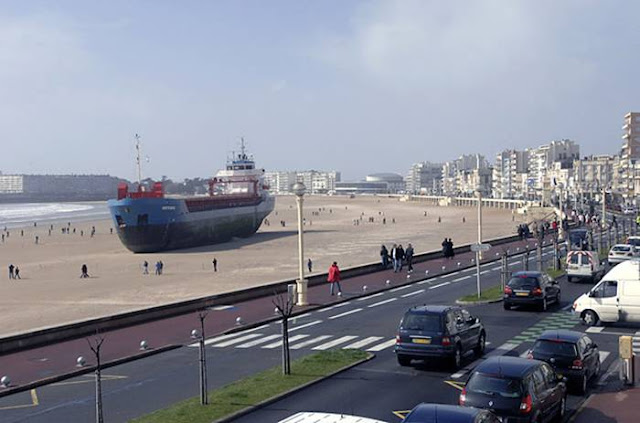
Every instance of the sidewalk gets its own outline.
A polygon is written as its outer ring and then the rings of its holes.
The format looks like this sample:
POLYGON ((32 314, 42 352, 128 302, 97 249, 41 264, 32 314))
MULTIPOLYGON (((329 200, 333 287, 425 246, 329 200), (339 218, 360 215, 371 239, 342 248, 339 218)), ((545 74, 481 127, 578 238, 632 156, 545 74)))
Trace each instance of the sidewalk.
MULTIPOLYGON (((81 338, 5 355, 0 358, 0 376, 8 375, 13 383, 9 389, 0 389, 0 397, 38 385, 50 383, 74 372, 90 370, 86 367, 92 366, 94 357, 85 338, 81 338), (82 355, 87 363, 84 369, 76 367, 76 359, 82 355)), ((133 359, 167 347, 184 345, 194 342, 190 337, 191 330, 200 326, 197 313, 187 314, 102 333, 105 339, 102 349, 101 361, 105 366, 114 361, 133 359), (142 339, 148 342, 149 351, 139 350, 142 339)), ((328 285, 323 284, 309 288, 308 295, 311 305, 307 307, 296 307, 298 313, 328 304, 351 299, 363 295, 363 286, 367 286, 368 295, 387 289, 448 273, 471 266, 474 253, 469 252, 457 255, 451 260, 440 258, 416 264, 410 278, 405 271, 394 273, 391 269, 342 280, 343 297, 330 297, 328 285)), ((255 326, 266 320, 275 319, 273 296, 211 308, 205 323, 205 336, 209 337, 239 328, 235 319, 242 318, 242 327, 255 326)), ((534 239, 501 245, 499 249, 508 248, 513 255, 518 247, 522 252, 527 244, 532 250, 531 261, 535 264, 534 239)), ((485 257, 483 263, 496 259, 495 251, 485 257)))
POLYGON ((640 388, 633 388, 625 391, 595 394, 588 398, 572 420, 572 423, 633 423, 640 421, 638 405, 640 402, 640 388))

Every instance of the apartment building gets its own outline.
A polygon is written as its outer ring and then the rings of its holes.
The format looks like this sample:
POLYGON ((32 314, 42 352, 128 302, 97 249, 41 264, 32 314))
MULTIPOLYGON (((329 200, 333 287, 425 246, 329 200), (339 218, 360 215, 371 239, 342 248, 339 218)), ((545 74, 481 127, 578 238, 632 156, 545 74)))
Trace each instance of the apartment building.
POLYGON ((336 182, 340 182, 341 174, 337 171, 322 171, 310 170, 308 171, 277 171, 265 172, 265 180, 271 193, 276 194, 284 194, 291 193, 291 188, 295 183, 299 181, 305 184, 308 193, 313 194, 327 193, 336 189, 336 182))
POLYGON ((488 163, 483 155, 476 154, 472 155, 462 155, 457 159, 450 161, 444 163, 442 167, 442 175, 441 188, 443 195, 456 195, 467 194, 475 190, 471 190, 469 183, 469 173, 475 169, 485 169, 489 167, 488 163))
POLYGON ((405 189, 407 193, 418 194, 435 194, 439 193, 443 172, 442 170, 443 164, 441 163, 421 162, 412 165, 405 179, 405 189))
POLYGON ((508 199, 523 198, 523 178, 526 184, 526 175, 528 168, 528 152, 509 149, 497 154, 493 169, 491 192, 494 198, 508 199))

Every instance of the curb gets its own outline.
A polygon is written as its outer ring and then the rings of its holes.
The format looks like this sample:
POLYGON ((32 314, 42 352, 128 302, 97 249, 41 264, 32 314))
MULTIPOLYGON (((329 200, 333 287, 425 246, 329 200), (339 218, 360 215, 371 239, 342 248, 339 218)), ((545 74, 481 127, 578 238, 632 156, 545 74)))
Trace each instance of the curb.
MULTIPOLYGON (((37 388, 46 385, 48 385, 86 374, 96 371, 96 366, 88 366, 70 372, 30 382, 26 384, 8 388, 0 391, 0 398, 37 388)), ((174 344, 157 348, 140 353, 131 355, 103 363, 101 368, 105 369, 155 355, 159 354, 182 347, 183 346, 174 344)))
POLYGON ((577 417, 588 404, 591 399, 591 398, 596 394, 592 393, 584 400, 578 408, 573 411, 566 421, 567 423, 571 423, 574 422, 577 417))
POLYGON ((275 396, 260 402, 260 403, 254 405, 238 411, 226 417, 214 421, 211 423, 226 423, 231 422, 236 419, 251 413, 264 407, 296 393, 307 388, 324 381, 334 376, 371 360, 376 357, 374 353, 368 353, 368 357, 346 366, 320 378, 306 383, 275 396))
POLYGON ((481 305, 501 302, 504 300, 501 298, 499 299, 488 300, 474 301, 467 301, 457 300, 454 302, 458 305, 481 305))

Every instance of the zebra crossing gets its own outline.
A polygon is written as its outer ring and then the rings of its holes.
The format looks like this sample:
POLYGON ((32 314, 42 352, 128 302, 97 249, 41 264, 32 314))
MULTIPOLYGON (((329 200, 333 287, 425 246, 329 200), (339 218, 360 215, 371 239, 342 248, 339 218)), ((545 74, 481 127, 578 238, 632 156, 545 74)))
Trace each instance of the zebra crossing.
MULTIPOLYGON (((347 349, 362 349, 367 351, 376 352, 382 351, 395 345, 395 338, 386 338, 382 336, 330 335, 290 334, 289 339, 290 349, 297 350, 306 348, 316 351, 322 351, 334 348, 347 349)), ((248 333, 242 332, 233 334, 223 335, 205 340, 205 345, 215 348, 228 348, 247 349, 251 348, 272 349, 280 348, 282 345, 282 334, 265 334, 257 332, 248 333)), ((197 347, 199 343, 193 343, 188 347, 197 347)))
POLYGON ((586 329, 584 333, 590 334, 613 335, 618 336, 625 335, 632 336, 632 348, 635 355, 640 355, 640 331, 633 333, 626 333, 620 332, 615 328, 600 326, 591 326, 586 329))

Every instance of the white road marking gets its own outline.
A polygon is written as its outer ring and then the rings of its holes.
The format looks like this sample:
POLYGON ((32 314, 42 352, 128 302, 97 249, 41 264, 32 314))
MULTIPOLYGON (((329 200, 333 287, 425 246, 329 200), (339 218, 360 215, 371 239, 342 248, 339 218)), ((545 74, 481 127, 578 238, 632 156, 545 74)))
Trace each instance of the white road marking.
POLYGON ((282 335, 278 334, 274 334, 274 335, 265 336, 264 338, 260 338, 240 345, 237 345, 236 348, 249 348, 266 342, 270 341, 274 339, 281 338, 282 335))
POLYGON ((345 306, 350 304, 352 302, 348 301, 346 302, 337 304, 333 306, 328 307, 323 309, 317 310, 317 312, 323 312, 331 310, 345 306))
MULTIPOLYGON (((238 332, 235 332, 230 334, 222 335, 207 339, 205 342, 205 345, 209 345, 213 343, 234 337, 260 330, 267 328, 270 324, 266 324, 258 327, 238 332)), ((199 342, 188 344, 188 347, 199 347, 199 342)))
POLYGON ((354 339, 358 337, 356 336, 348 335, 333 340, 329 342, 319 345, 311 349, 314 350, 326 350, 336 346, 354 339))
POLYGON ((288 331, 290 333, 294 331, 319 324, 323 322, 322 320, 317 320, 303 325, 292 327, 294 328, 289 328, 288 331))
POLYGON ((384 338, 377 336, 371 336, 358 341, 353 343, 349 345, 342 347, 344 349, 358 349, 363 347, 374 342, 378 341, 384 338))
POLYGON ((304 318, 309 316, 313 313, 308 312, 310 313, 301 314, 301 315, 294 316, 291 318, 292 320, 304 318))
POLYGON ((457 271, 453 272, 447 275, 448 276, 454 276, 459 274, 460 272, 461 271, 457 271))
POLYGON ((429 287, 429 290, 435 289, 443 286, 448 285, 451 283, 449 282, 445 282, 440 284, 439 284, 429 287))
POLYGON ((318 343, 326 339, 331 338, 331 335, 322 335, 315 338, 310 339, 297 344, 293 345, 290 346, 291 349, 300 349, 307 346, 317 343, 318 343))
POLYGON ((490 270, 486 270, 479 273, 482 275, 490 272, 490 270))
POLYGON ((451 375, 450 374, 450 378, 455 379, 457 379, 463 376, 467 373, 465 372, 459 371, 461 372, 457 372, 451 375))
MULTIPOLYGON (((280 339, 280 340, 271 344, 265 345, 260 348, 267 349, 272 349, 277 348, 282 346, 282 339, 280 339)), ((310 336, 311 335, 307 335, 299 334, 301 335, 297 335, 289 337, 289 343, 294 342, 297 340, 306 338, 310 336)))
POLYGON ((255 334, 250 334, 246 335, 219 343, 212 345, 212 347, 220 348, 225 347, 236 344, 241 343, 250 339, 253 339, 257 337, 261 337, 263 335, 259 334, 257 334, 253 333, 255 334))
POLYGON ((412 285, 407 285, 392 289, 388 292, 396 292, 402 290, 407 289, 412 287, 412 285))
POLYGON ((208 309, 215 311, 219 311, 231 309, 236 307, 232 306, 233 305, 222 305, 220 306, 216 306, 208 309))
POLYGON ((591 326, 584 331, 587 333, 599 333, 603 331, 604 329, 604 327, 599 327, 591 326))
POLYGON ((355 300, 357 301, 361 301, 368 300, 372 298, 378 297, 384 295, 384 292, 381 292, 379 293, 365 297, 357 299, 355 300))
POLYGON ((402 295, 401 297, 404 298, 420 294, 426 291, 424 290, 426 289, 419 289, 421 290, 413 291, 413 292, 402 295))
POLYGON ((380 305, 386 304, 397 300, 397 298, 392 298, 382 301, 369 305, 367 306, 370 308, 376 307, 380 305))
POLYGON ((499 265, 498 267, 494 267, 489 270, 495 270, 493 271, 497 270, 500 270, 501 268, 499 265))
POLYGON ((430 283, 433 281, 429 279, 430 280, 425 280, 417 283, 417 285, 421 285, 425 284, 430 283))
POLYGON ((601 364, 602 363, 604 363, 607 358, 610 354, 610 352, 606 351, 599 351, 599 356, 601 364))
POLYGON ((452 282, 457 282, 470 278, 469 274, 468 276, 461 277, 453 280, 452 282))
POLYGON ((367 351, 374 352, 378 352, 395 345, 396 342, 395 338, 389 340, 374 346, 368 349, 367 350, 367 351))
POLYGON ((363 310, 362 308, 357 308, 337 315, 331 316, 328 319, 332 320, 335 319, 342 317, 359 312, 363 310))

